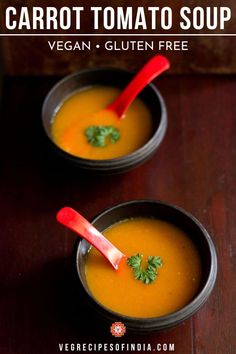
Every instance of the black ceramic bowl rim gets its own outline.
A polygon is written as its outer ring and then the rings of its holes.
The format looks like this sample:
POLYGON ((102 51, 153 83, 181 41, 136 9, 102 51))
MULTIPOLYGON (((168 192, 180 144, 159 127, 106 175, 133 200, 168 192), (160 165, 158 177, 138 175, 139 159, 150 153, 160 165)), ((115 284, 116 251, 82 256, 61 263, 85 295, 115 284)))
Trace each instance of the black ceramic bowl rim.
POLYGON ((79 279, 86 293, 92 301, 106 312, 111 315, 111 318, 119 318, 126 324, 129 329, 140 332, 160 330, 175 326, 190 317, 201 308, 208 298, 213 289, 216 280, 217 272, 217 259, 215 247, 209 234, 203 226, 193 215, 181 208, 175 205, 156 200, 135 200, 131 201, 125 202, 106 209, 100 213, 92 220, 92 224, 105 216, 111 211, 129 205, 146 203, 162 205, 177 211, 183 214, 193 222, 198 227, 205 239, 209 248, 211 258, 210 263, 210 270, 205 284, 197 296, 193 298, 193 300, 179 310, 164 316, 143 318, 139 317, 127 316, 109 309, 96 300, 84 283, 79 270, 78 257, 81 251, 81 246, 84 244, 88 244, 88 242, 84 240, 80 240, 77 244, 76 257, 76 268, 79 279), (139 326, 143 326, 140 331, 139 326))
MULTIPOLYGON (((157 88, 151 83, 146 86, 148 86, 153 90, 159 101, 160 106, 161 110, 160 121, 158 126, 156 130, 148 141, 142 146, 138 149, 131 153, 117 158, 96 160, 97 159, 88 159, 76 156, 67 152, 58 146, 53 140, 47 129, 43 118, 43 127, 46 134, 49 139, 54 146, 63 154, 69 158, 74 161, 85 163, 87 164, 86 168, 89 168, 89 165, 100 167, 102 166, 110 169, 108 170, 116 169, 122 162, 122 168, 133 164, 137 157, 140 153, 145 151, 149 156, 149 149, 150 153, 157 148, 153 149, 153 144, 155 141, 155 147, 158 147, 164 137, 167 127, 167 111, 165 103, 163 98, 161 94, 157 88)), ((97 67, 99 68, 86 69, 70 74, 66 76, 62 79, 57 82, 50 90, 46 96, 43 103, 42 110, 42 119, 44 116, 50 99, 53 95, 57 88, 61 86, 65 82, 70 80, 77 76, 93 72, 110 71, 123 72, 131 75, 135 75, 135 73, 128 70, 110 67, 97 67)), ((67 95, 64 100, 70 96, 71 95, 67 95)), ((55 110, 60 107, 56 106, 55 110)))

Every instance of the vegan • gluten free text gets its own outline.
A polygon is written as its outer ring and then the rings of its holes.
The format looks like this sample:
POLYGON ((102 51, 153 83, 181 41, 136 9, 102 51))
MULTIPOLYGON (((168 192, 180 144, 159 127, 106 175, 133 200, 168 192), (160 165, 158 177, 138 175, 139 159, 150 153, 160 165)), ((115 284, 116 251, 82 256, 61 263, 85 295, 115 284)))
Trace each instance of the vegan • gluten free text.
POLYGON ((189 42, 185 40, 169 40, 151 41, 139 40, 113 41, 115 40, 106 41, 102 44, 98 43, 94 43, 90 40, 86 41, 73 41, 69 40, 65 41, 61 40, 57 41, 56 40, 52 41, 48 41, 48 45, 51 51, 89 51, 100 48, 107 51, 146 51, 150 50, 177 51, 185 51, 189 50, 189 42))

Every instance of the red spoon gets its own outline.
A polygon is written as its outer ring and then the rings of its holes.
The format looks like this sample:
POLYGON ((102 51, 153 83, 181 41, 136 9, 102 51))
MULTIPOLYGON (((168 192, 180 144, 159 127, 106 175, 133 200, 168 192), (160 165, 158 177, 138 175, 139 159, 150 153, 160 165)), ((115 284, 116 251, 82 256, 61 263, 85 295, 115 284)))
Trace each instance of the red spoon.
POLYGON ((108 259, 112 266, 117 270, 119 266, 121 260, 126 257, 126 256, 120 251, 111 243, 92 225, 86 220, 83 216, 73 209, 69 207, 61 208, 57 214, 57 220, 65 226, 78 234, 85 239, 95 247, 104 257, 108 259))
POLYGON ((114 111, 118 117, 120 119, 124 118, 126 111, 130 105, 143 88, 153 80, 159 75, 165 71, 170 68, 170 63, 167 58, 161 55, 157 55, 152 57, 136 75, 128 85, 115 100, 115 101, 110 104, 106 109, 114 111))

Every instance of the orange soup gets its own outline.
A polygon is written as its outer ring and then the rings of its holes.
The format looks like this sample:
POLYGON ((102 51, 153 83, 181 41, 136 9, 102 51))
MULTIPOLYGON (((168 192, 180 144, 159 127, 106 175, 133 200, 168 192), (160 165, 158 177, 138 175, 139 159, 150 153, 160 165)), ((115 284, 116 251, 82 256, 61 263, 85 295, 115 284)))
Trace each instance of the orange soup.
POLYGON ((123 221, 113 225, 102 233, 124 253, 129 257, 138 253, 142 255, 142 267, 146 268, 148 256, 160 256, 163 262, 163 266, 157 269, 157 277, 152 283, 146 284, 139 280, 135 279, 133 269, 125 262, 122 263, 118 271, 115 271, 108 262, 96 249, 92 247, 89 252, 87 257, 85 270, 88 286, 95 299, 106 307, 116 312, 124 315, 145 318, 162 316, 173 312, 181 308, 190 302, 198 290, 201 278, 201 261, 196 247, 186 234, 172 224, 160 220, 145 218, 137 218, 123 221))
POLYGON ((75 156, 90 159, 100 160, 120 157, 131 153, 143 146, 149 139, 152 133, 152 120, 150 112, 144 103, 138 98, 134 101, 127 111, 124 119, 120 121, 112 111, 104 110, 120 93, 119 89, 111 87, 95 86, 75 93, 63 102, 53 118, 51 127, 53 140, 63 150, 75 156), (89 127, 102 127, 111 127, 119 132, 119 139, 113 142, 106 138, 106 146, 94 146, 88 140, 86 132, 89 127))

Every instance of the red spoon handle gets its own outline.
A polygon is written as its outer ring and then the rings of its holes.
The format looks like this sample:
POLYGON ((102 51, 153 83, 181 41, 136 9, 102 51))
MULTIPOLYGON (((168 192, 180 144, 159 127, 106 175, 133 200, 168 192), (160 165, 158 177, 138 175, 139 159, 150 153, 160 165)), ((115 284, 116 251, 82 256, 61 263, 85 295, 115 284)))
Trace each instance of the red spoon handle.
POLYGON ((86 220, 83 216, 73 209, 69 207, 63 207, 57 214, 57 220, 65 226, 78 234, 85 239, 95 247, 109 261, 115 269, 118 269, 119 261, 126 256, 121 252, 109 241, 92 225, 86 220))
POLYGON ((122 92, 113 103, 108 106, 107 108, 115 111, 120 119, 122 119, 128 107, 133 101, 143 88, 155 78, 170 67, 170 64, 167 58, 161 55, 157 55, 152 57, 137 74, 134 78, 122 92))

